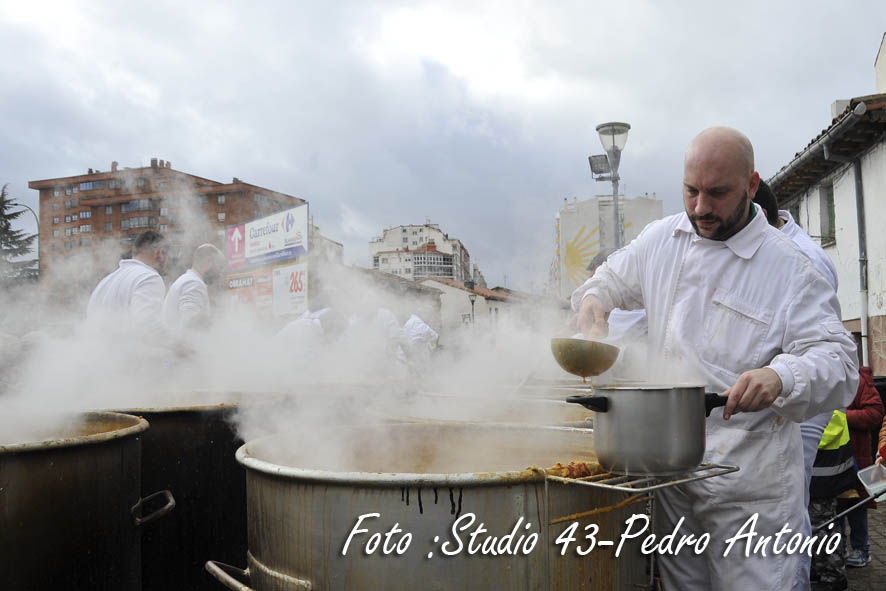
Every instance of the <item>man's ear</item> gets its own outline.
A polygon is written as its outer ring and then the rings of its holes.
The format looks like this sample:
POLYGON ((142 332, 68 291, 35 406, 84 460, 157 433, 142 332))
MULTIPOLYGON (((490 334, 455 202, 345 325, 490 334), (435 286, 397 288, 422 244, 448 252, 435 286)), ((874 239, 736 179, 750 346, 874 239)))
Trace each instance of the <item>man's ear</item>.
POLYGON ((748 191, 748 195, 751 200, 754 198, 759 187, 760 180, 760 176, 758 172, 754 171, 751 175, 749 180, 748 191))

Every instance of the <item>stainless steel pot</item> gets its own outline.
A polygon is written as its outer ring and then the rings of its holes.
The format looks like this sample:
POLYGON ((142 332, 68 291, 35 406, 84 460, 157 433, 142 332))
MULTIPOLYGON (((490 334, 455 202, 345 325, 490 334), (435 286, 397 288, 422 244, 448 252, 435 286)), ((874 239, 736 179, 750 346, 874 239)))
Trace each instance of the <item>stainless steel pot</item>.
POLYGON ((666 475, 679 473, 695 467, 702 461, 705 449, 705 420, 713 408, 725 405, 727 398, 713 393, 705 394, 705 387, 692 385, 668 387, 649 385, 594 387, 592 396, 584 395, 568 396, 567 402, 580 404, 596 412, 593 419, 595 451, 601 465, 611 471, 620 473, 666 475))
MULTIPOLYGON (((64 419, 46 433, 55 433, 47 440, 0 446, 0 588, 11 591, 46 589, 73 589, 138 591, 140 587, 140 527, 170 511, 175 504, 168 490, 140 499, 140 438, 149 425, 143 418, 113 413, 87 413, 64 419), (146 514, 159 503, 161 508, 146 514)), ((44 418, 47 425, 56 417, 46 414, 44 418)), ((36 421, 40 416, 29 415, 25 420, 36 421)))
POLYGON ((206 568, 230 589, 261 591, 415 589, 521 590, 628 589, 645 582, 645 564, 636 546, 626 546, 618 559, 612 547, 599 547, 582 558, 571 547, 564 557, 554 542, 573 520, 545 527, 549 520, 596 508, 607 508, 597 515, 575 519, 579 524, 577 537, 584 541, 584 527, 592 522, 601 527, 596 539, 617 541, 627 517, 643 511, 642 503, 612 508, 628 496, 622 493, 545 481, 543 475, 527 466, 550 466, 558 461, 591 460, 592 434, 587 430, 544 427, 462 424, 393 424, 335 430, 320 437, 306 430, 289 436, 274 436, 251 441, 238 450, 237 457, 247 470, 249 549, 246 571, 209 561, 206 568), (502 536, 511 532, 521 517, 530 529, 520 526, 517 535, 537 533, 538 544, 526 555, 442 555, 442 543, 454 540, 451 531, 455 521, 470 513, 477 517, 472 527, 461 533, 463 542, 482 520, 489 535, 502 536), (413 539, 402 555, 367 554, 371 533, 388 531, 395 523, 413 539), (362 522, 370 533, 355 535, 345 556, 342 548, 361 514, 379 513, 380 517, 362 522))

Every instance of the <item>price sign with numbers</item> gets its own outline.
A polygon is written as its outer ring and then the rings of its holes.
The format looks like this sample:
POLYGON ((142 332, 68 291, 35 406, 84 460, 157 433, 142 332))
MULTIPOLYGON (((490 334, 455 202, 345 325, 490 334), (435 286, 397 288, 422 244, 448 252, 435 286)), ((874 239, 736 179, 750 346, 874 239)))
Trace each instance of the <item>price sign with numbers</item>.
POLYGON ((274 268, 273 273, 273 312, 275 316, 294 315, 303 313, 307 308, 308 274, 307 264, 296 264, 274 268))

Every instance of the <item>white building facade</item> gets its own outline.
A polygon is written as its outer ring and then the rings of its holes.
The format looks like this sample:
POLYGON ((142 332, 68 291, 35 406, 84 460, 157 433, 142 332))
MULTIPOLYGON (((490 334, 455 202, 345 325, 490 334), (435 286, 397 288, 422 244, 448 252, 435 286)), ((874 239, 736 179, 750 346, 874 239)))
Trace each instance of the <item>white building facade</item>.
MULTIPOLYGON (((612 224, 612 196, 598 196, 593 198, 580 201, 574 198, 571 202, 565 198, 562 208, 558 211, 556 229, 557 249, 551 268, 549 282, 553 293, 561 298, 568 298, 574 290, 586 280, 588 275, 587 267, 591 260, 601 252, 609 253, 614 250, 614 240, 612 224)), ((663 204, 653 196, 628 199, 619 197, 619 208, 625 244, 634 239, 647 224, 663 217, 663 204)))
POLYGON ((439 225, 429 223, 420 225, 406 225, 385 229, 382 237, 373 239, 369 244, 369 252, 371 268, 417 281, 430 277, 442 277, 459 281, 471 281, 473 277, 469 253, 459 239, 450 237, 439 229, 439 225))
MULTIPOLYGON (((879 226, 886 218, 886 88, 877 88, 881 93, 835 103, 847 107, 836 115, 831 125, 768 181, 779 200, 780 208, 789 210, 798 224, 819 242, 837 268, 839 285, 838 292, 844 325, 854 333, 859 343, 859 358, 862 363, 871 367, 875 375, 886 375, 886 234, 879 226)), ((886 62, 886 49, 881 48, 878 62, 886 62)), ((886 78, 880 76, 878 71, 878 82, 886 86, 886 78)))

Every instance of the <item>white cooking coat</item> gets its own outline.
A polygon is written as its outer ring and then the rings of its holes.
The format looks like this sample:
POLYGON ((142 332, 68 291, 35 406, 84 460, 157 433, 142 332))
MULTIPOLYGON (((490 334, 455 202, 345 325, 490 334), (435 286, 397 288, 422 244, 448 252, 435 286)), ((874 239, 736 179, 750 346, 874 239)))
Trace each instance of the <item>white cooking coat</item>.
POLYGON ((210 302, 207 287, 200 274, 193 269, 187 269, 170 287, 165 299, 163 307, 163 318, 167 327, 176 332, 186 328, 201 318, 208 320, 210 315, 210 302))
MULTIPOLYGON (((803 458, 798 422, 823 412, 847 406, 855 394, 858 376, 854 342, 839 321, 837 295, 813 264, 788 237, 768 225, 759 207, 754 218, 744 229, 725 242, 698 237, 684 212, 652 223, 632 243, 610 256, 589 281, 586 295, 597 296, 606 308, 647 309, 650 350, 677 364, 680 359, 701 369, 713 391, 722 391, 733 385, 742 371, 769 366, 781 376, 784 387, 772 408, 752 413, 740 413, 724 422, 721 409, 715 409, 707 421, 705 461, 739 465, 739 472, 685 485, 677 491, 663 491, 658 497, 664 507, 687 509, 687 522, 713 535, 712 548, 703 564, 681 555, 661 562, 663 571, 672 588, 791 589, 798 566, 797 555, 768 556, 764 569, 734 552, 725 560, 714 544, 736 533, 727 530, 756 512, 760 514, 757 532, 774 534, 787 522, 795 532, 805 521, 803 458), (686 494, 687 502, 679 505, 677 496, 686 494)), ((658 525, 663 528, 675 525, 663 518, 658 525)))
POLYGON ((157 270, 142 262, 134 259, 120 260, 118 269, 104 278, 92 292, 87 309, 87 317, 91 323, 114 334, 122 333, 145 338, 161 338, 166 334, 161 319, 163 301, 166 291, 165 285, 157 270))

